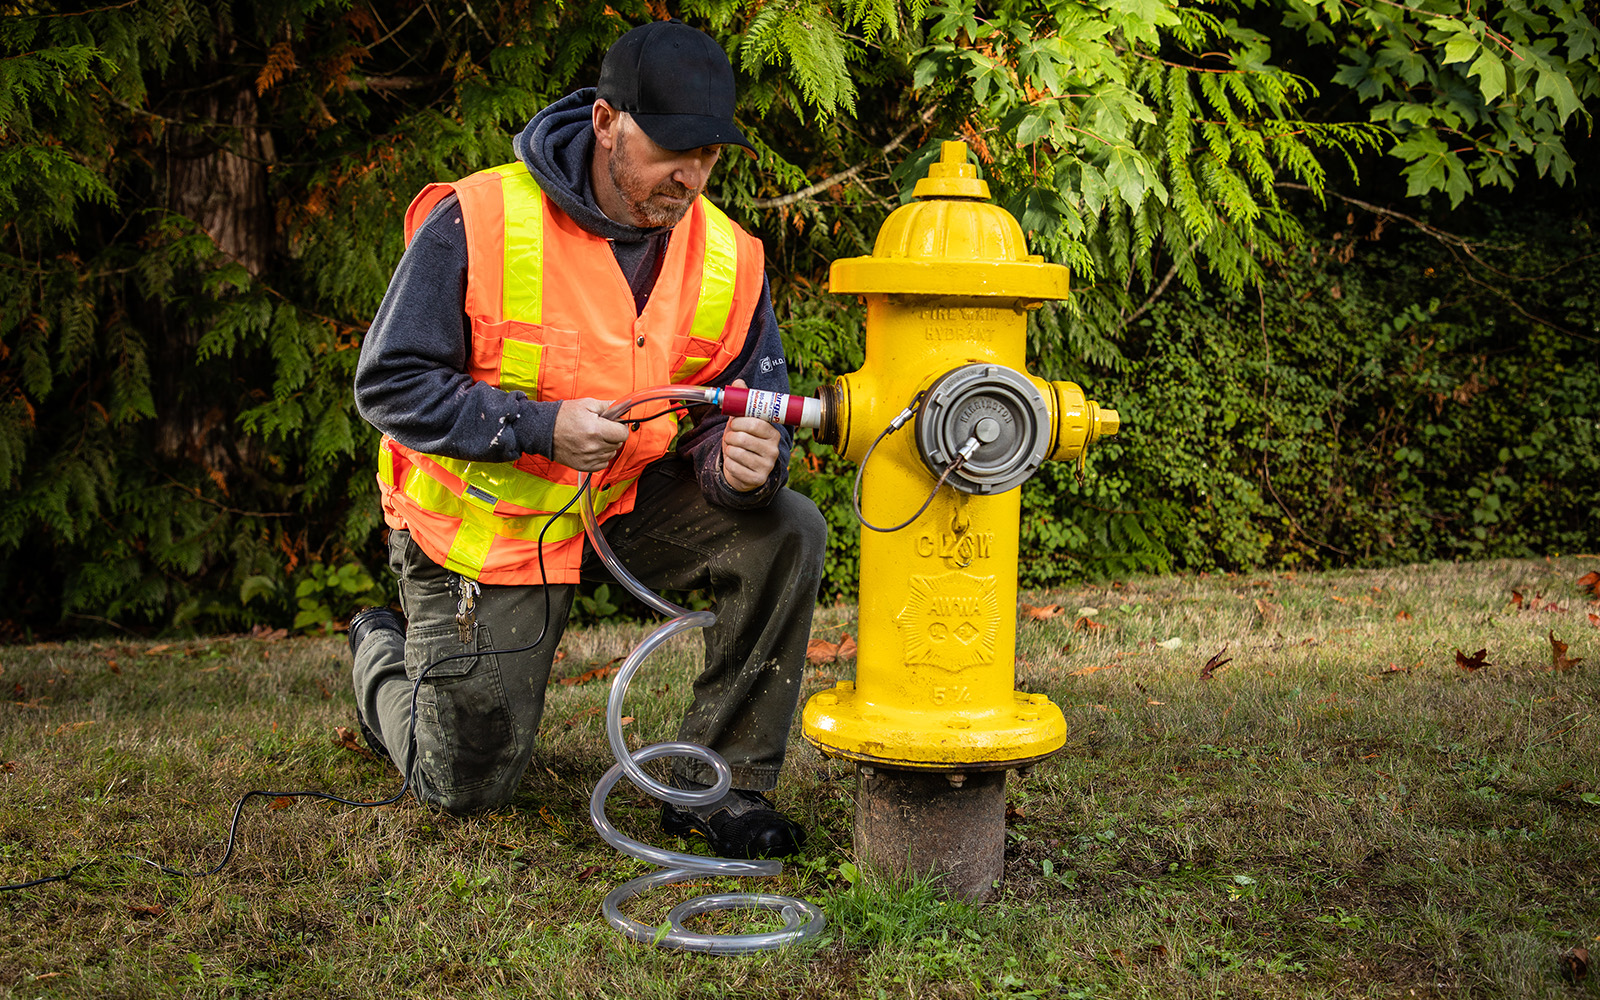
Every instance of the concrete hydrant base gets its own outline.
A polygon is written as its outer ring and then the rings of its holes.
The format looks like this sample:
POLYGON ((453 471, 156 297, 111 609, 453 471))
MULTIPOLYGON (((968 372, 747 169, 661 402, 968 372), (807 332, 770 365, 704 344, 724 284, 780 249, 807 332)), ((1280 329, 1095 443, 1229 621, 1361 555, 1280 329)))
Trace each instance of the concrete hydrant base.
POLYGON ((853 839, 857 861, 898 878, 933 873, 949 893, 979 902, 993 899, 1004 867, 1006 770, 971 771, 959 774, 859 766, 853 839))

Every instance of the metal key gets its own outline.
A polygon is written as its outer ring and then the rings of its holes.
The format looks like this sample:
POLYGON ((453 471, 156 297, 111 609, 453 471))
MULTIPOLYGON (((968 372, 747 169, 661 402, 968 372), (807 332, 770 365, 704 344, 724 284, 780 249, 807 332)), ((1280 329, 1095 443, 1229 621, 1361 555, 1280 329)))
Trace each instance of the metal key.
POLYGON ((460 593, 455 620, 458 627, 459 643, 466 645, 472 643, 476 619, 476 598, 479 593, 479 586, 477 582, 463 577, 460 581, 460 593))

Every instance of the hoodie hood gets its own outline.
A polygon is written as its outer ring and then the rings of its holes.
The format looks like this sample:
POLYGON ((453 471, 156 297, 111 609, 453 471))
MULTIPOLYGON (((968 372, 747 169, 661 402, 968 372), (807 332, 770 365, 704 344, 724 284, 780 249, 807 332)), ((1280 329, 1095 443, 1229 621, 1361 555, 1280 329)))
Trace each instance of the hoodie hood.
POLYGON ((623 243, 642 243, 670 227, 642 229, 614 221, 604 214, 595 200, 590 174, 590 163, 595 143, 592 121, 592 106, 596 96, 596 88, 585 88, 568 95, 540 111, 514 139, 514 151, 547 195, 582 228, 600 237, 623 243))

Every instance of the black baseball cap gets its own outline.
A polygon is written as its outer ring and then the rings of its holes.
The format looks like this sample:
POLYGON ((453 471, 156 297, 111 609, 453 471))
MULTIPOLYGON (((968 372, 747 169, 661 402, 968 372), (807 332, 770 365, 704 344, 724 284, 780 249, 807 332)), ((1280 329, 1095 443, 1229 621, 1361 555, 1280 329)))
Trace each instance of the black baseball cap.
POLYGON ((710 145, 734 144, 754 149, 733 121, 736 94, 733 71, 725 52, 710 36, 676 19, 649 23, 626 32, 608 49, 602 64, 596 95, 617 110, 628 112, 648 136, 664 149, 679 151, 710 145))

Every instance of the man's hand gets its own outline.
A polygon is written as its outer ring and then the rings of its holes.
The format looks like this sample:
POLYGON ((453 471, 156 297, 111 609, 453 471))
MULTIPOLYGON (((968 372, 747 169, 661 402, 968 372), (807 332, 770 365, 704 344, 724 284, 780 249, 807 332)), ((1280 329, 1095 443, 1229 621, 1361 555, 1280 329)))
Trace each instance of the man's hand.
POLYGON ((593 472, 603 470, 626 441, 628 432, 625 424, 603 418, 599 414, 609 406, 607 402, 591 398, 563 401, 558 410, 554 432, 553 461, 581 472, 593 472))
MULTIPOLYGON (((725 426, 722 441, 722 476, 729 486, 737 492, 748 492, 758 489, 766 483, 777 461, 781 437, 777 426, 760 419, 751 417, 732 417, 725 426)), ((733 387, 747 387, 743 379, 732 382, 733 387)))

